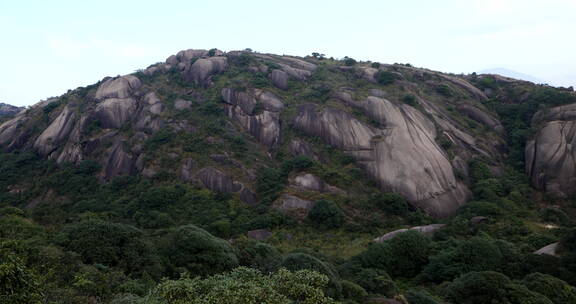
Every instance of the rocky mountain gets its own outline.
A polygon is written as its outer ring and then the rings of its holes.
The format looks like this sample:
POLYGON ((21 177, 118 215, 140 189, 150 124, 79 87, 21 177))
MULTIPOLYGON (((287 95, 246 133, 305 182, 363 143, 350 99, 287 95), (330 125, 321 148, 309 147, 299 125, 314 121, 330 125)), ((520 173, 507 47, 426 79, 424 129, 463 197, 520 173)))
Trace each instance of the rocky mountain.
MULTIPOLYGON (((309 172, 301 176, 291 176, 289 185, 275 193, 273 205, 282 210, 309 208, 315 193, 330 192, 339 197, 361 192, 365 186, 402 195, 415 207, 435 217, 445 217, 452 214, 471 198, 469 162, 475 159, 483 159, 494 173, 502 172, 514 147, 510 146, 509 128, 496 111, 499 105, 516 105, 530 99, 537 86, 504 78, 486 76, 462 77, 396 64, 359 63, 311 57, 304 58, 240 51, 225 52, 214 50, 185 50, 134 74, 107 78, 95 84, 34 105, 0 125, 0 144, 5 151, 32 151, 61 165, 93 160, 100 164, 99 178, 104 182, 118 176, 139 174, 149 178, 166 176, 202 186, 214 191, 233 194, 246 204, 256 204, 268 198, 258 187, 259 172, 263 169, 280 167, 287 158, 302 156, 329 167, 343 159, 350 170, 343 173, 348 179, 331 178, 330 174, 309 172), (513 97, 504 87, 518 90, 513 97), (359 184, 364 177, 374 185, 359 184)), ((574 141, 574 106, 568 105, 549 110, 543 109, 534 116, 532 125, 540 131, 526 143, 526 169, 535 187, 560 195, 572 194, 576 180, 576 164, 570 142, 574 141)))
POLYGON ((15 115, 16 114, 25 109, 24 107, 19 107, 4 103, 0 103, 0 117, 11 116, 15 115))

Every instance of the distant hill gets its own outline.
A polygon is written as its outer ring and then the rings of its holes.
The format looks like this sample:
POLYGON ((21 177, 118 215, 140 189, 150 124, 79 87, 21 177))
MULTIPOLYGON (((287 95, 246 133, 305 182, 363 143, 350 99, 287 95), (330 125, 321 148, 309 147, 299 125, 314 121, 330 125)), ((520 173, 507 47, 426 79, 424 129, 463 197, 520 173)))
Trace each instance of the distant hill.
POLYGON ((14 115, 18 113, 24 109, 24 107, 19 107, 4 103, 0 103, 0 115, 1 117, 6 116, 10 116, 14 115))
POLYGON ((530 75, 522 73, 512 70, 504 68, 494 68, 492 69, 483 70, 477 73, 480 74, 496 74, 507 77, 512 78, 528 81, 539 84, 544 83, 546 82, 542 80, 530 75))

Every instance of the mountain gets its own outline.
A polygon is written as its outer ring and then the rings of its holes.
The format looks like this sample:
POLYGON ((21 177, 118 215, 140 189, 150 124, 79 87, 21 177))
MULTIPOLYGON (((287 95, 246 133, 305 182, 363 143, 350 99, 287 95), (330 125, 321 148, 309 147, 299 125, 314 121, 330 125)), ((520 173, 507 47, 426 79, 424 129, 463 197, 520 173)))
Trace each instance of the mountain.
POLYGON ((471 303, 468 299, 484 303, 572 303, 576 298, 576 257, 573 196, 576 192, 575 117, 576 95, 573 91, 490 74, 453 75, 405 65, 328 59, 318 53, 308 57, 283 56, 245 51, 195 50, 191 48, 132 74, 105 78, 99 82, 41 102, 21 111, 0 126, 0 268, 19 275, 6 277, 10 290, 0 288, 0 294, 17 303, 237 303, 249 298, 256 302, 358 303, 392 301, 407 303, 471 303))
POLYGON ((541 84, 546 83, 546 82, 533 76, 508 69, 504 68, 491 68, 493 69, 488 69, 478 72, 478 74, 494 74, 510 78, 532 82, 536 84, 541 84))
POLYGON ((7 116, 11 116, 15 115, 24 109, 26 108, 22 107, 19 107, 4 103, 0 103, 0 117, 7 116))

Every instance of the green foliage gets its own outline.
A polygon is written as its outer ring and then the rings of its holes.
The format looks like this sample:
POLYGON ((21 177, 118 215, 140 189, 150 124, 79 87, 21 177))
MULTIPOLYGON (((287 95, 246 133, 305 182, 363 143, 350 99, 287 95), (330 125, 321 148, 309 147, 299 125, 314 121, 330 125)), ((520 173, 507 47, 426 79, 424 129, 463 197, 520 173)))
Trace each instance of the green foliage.
POLYGON ((232 269, 240 264, 234 250, 227 241, 215 237, 204 230, 192 225, 187 225, 179 228, 175 231, 169 246, 170 258, 173 264, 177 267, 182 267, 191 273, 198 275, 211 274, 232 269))
POLYGON ((292 271, 305 270, 312 270, 327 276, 329 279, 329 283, 327 287, 327 294, 335 298, 341 297, 342 287, 339 280, 337 271, 330 265, 309 254, 301 253, 292 253, 285 256, 280 265, 282 267, 292 271))
POLYGON ((23 260, 14 254, 0 251, 0 303, 11 304, 38 304, 42 303, 42 297, 39 286, 39 281, 36 275, 25 265, 23 260))
POLYGON ((395 82, 396 78, 397 78, 395 74, 391 72, 387 71, 379 71, 375 76, 377 82, 382 85, 389 85, 395 82))
POLYGON ((440 302, 433 297, 427 292, 422 290, 415 290, 414 289, 407 291, 404 295, 405 298, 408 302, 408 304, 440 304, 440 302))
POLYGON ((372 68, 376 68, 376 69, 380 68, 381 64, 377 62, 373 62, 371 65, 372 68))
POLYGON ((356 60, 347 56, 345 56, 343 60, 345 65, 348 66, 352 66, 356 64, 357 62, 356 60))
POLYGON ((407 94, 403 96, 402 101, 407 104, 414 107, 418 105, 418 101, 416 100, 416 96, 412 94, 407 94))
POLYGON ((476 304, 480 303, 501 304, 553 304, 550 300, 544 296, 538 293, 530 291, 521 285, 515 284, 507 277, 501 273, 490 271, 482 272, 471 272, 464 275, 455 280, 446 287, 446 297, 455 304, 476 304))
POLYGON ((362 303, 367 296, 368 295, 365 289, 355 283, 348 281, 345 280, 341 282, 342 288, 342 294, 344 298, 354 300, 360 303, 362 303))
POLYGON ((271 274, 265 275, 254 269, 240 267, 229 273, 212 276, 205 279, 196 278, 192 279, 182 279, 174 281, 165 281, 158 285, 141 304, 217 304, 226 303, 245 304, 264 303, 275 304, 308 303, 327 304, 335 302, 324 294, 323 289, 328 282, 328 278, 316 272, 305 270, 293 272, 283 269, 271 274))
POLYGON ((554 304, 576 303, 576 289, 564 281, 561 280, 550 275, 539 273, 534 273, 525 277, 522 282, 530 291, 539 293, 549 298, 554 304))
POLYGON ((428 262, 429 257, 431 253, 433 243, 431 239, 423 234, 415 231, 408 231, 399 234, 392 239, 384 242, 374 244, 368 248, 368 250, 356 257, 364 267, 369 268, 371 267, 385 270, 394 277, 404 277, 409 278, 417 275, 420 271, 428 262))
POLYGON ((145 270, 145 267, 153 263, 154 256, 151 248, 142 237, 142 232, 134 227, 128 225, 108 222, 100 220, 88 220, 66 226, 58 237, 58 243, 68 250, 76 252, 80 254, 84 263, 89 264, 102 264, 108 266, 117 266, 128 272, 136 272, 145 270))
POLYGON ((258 269, 265 272, 277 268, 282 258, 280 252, 276 248, 271 245, 253 240, 240 240, 234 244, 238 250, 238 253, 240 265, 258 269))
POLYGON ((389 297, 393 297, 398 293, 398 289, 395 283, 385 271, 380 269, 370 268, 363 269, 354 276, 354 281, 361 286, 366 290, 372 293, 379 294, 389 297))
POLYGON ((455 278, 463 274, 473 271, 485 271, 489 270, 496 271, 501 271, 505 261, 504 255, 497 244, 490 239, 478 237, 473 238, 460 242, 458 246, 450 250, 444 250, 431 258, 430 263, 423 271, 421 278, 428 281, 439 282, 450 280, 455 278))
POLYGON ((157 132, 153 134, 150 138, 148 138, 144 144, 144 148, 149 151, 154 151, 158 150, 161 146, 169 143, 175 139, 175 134, 169 130, 167 129, 162 129, 157 132))
POLYGON ((453 93, 449 86, 445 85, 441 85, 436 88, 436 92, 445 97, 452 97, 453 95, 453 93))
POLYGON ((342 211, 334 202, 325 200, 321 200, 316 202, 313 208, 309 211, 308 215, 308 219, 314 223, 319 227, 327 229, 333 228, 337 228, 342 226, 344 222, 344 216, 342 211))
POLYGON ((401 216, 406 215, 409 211, 409 207, 406 199, 402 196, 396 193, 380 193, 370 198, 370 203, 375 205, 379 207, 379 208, 387 213, 395 215, 399 215, 401 216))

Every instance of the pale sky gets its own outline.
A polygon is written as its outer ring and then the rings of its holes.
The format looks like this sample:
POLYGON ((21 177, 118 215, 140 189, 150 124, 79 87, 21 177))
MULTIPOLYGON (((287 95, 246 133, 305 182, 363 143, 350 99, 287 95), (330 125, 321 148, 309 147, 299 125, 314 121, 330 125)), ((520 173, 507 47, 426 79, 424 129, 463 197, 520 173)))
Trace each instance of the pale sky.
POLYGON ((300 1, 248 0, 130 1, 0 0, 0 101, 17 105, 29 105, 48 97, 61 95, 70 89, 91 84, 107 76, 126 74, 160 61, 181 50, 192 48, 218 48, 225 51, 249 48, 259 52, 304 56, 316 51, 336 58, 349 57, 386 63, 405 63, 446 72, 465 73, 500 67, 531 75, 557 86, 576 86, 576 0, 412 0, 300 1))

